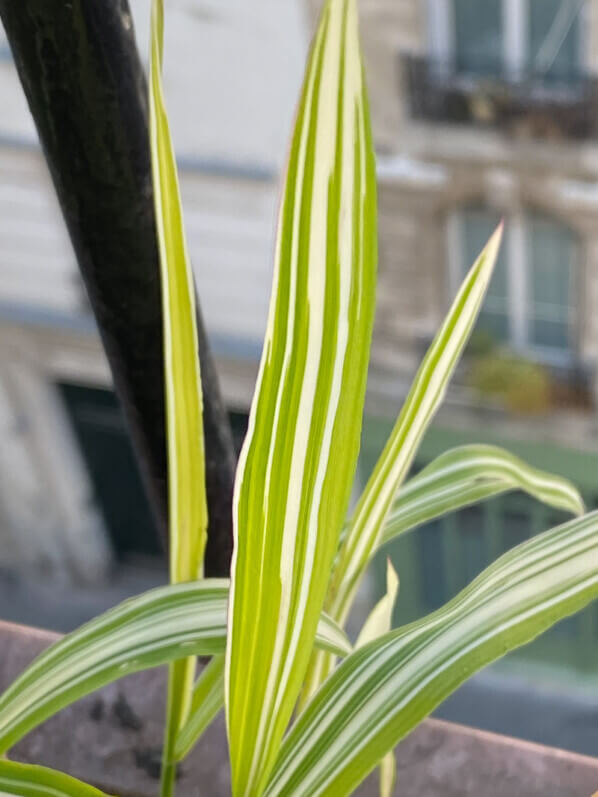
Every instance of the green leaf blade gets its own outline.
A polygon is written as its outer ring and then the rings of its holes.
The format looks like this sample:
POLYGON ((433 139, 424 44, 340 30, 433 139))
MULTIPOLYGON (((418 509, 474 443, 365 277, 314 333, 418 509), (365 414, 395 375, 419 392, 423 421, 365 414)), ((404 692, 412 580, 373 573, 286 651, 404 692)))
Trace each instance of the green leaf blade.
MULTIPOLYGON (((389 439, 363 492, 342 538, 325 604, 326 609, 341 625, 346 622, 354 596, 372 555, 379 545, 385 521, 393 500, 413 461, 422 438, 444 397, 448 384, 469 337, 491 278, 502 238, 502 223, 466 277, 442 326, 429 349, 420 367, 389 439)), ((334 658, 318 652, 312 659, 302 695, 301 708, 334 668, 334 658)))
POLYGON ((558 621, 579 610, 598 597, 598 512, 594 512, 537 536, 501 557, 445 607, 421 620, 389 634, 356 651, 344 661, 319 690, 286 738, 266 793, 270 797, 283 794, 304 795, 349 795, 388 751, 430 714, 443 700, 474 673, 507 652, 530 641, 558 621))
POLYGON ((152 31, 150 73, 150 133, 157 233, 160 255, 163 309, 167 442, 168 448, 170 557, 172 582, 191 581, 201 576, 206 539, 207 516, 202 396, 196 320, 194 283, 186 244, 175 158, 161 84, 161 58, 163 31, 163 0, 154 0, 152 7, 152 31))
POLYGON ((357 649, 387 633, 392 629, 392 618, 399 590, 399 579, 390 559, 387 562, 387 589, 385 594, 370 612, 360 632, 355 644, 355 648, 357 649))
MULTIPOLYGON (((0 697, 0 756, 31 730, 60 710, 88 694, 128 674, 168 663, 192 655, 220 656, 225 654, 229 581, 224 579, 206 579, 200 581, 157 588, 121 604, 58 641, 32 662, 0 697)), ((321 618, 316 639, 317 644, 343 657, 352 648, 341 630, 328 618, 321 618)))
POLYGON ((394 497, 414 458, 422 438, 444 397, 448 384, 472 330, 493 271, 502 238, 502 224, 494 234, 467 276, 443 324, 422 363, 392 433, 359 501, 340 552, 327 607, 331 615, 342 622, 346 619, 353 596, 373 551, 378 544, 384 523, 394 497))
POLYGON ((224 655, 212 658, 203 670, 194 686, 189 715, 186 722, 178 733, 174 750, 175 761, 182 761, 188 754, 224 706, 224 655))
POLYGON ((200 582, 159 588, 127 601, 66 636, 42 653, 13 683, 0 697, 0 753, 4 752, 32 729, 61 709, 87 694, 127 674, 163 664, 190 654, 212 655, 224 652, 226 633, 226 606, 229 583, 225 580, 207 580, 200 582))
MULTIPOLYGON (((392 630, 392 617, 399 589, 399 579, 389 558, 387 562, 387 592, 373 609, 363 625, 355 645, 356 650, 392 630)), ((380 797, 391 797, 396 783, 397 775, 396 760, 392 749, 382 759, 379 766, 380 797)))
MULTIPOLYGON (((180 762, 187 755, 217 715, 224 705, 224 656, 215 656, 204 669, 194 688, 188 719, 178 734, 175 747, 175 759, 180 762)), ((321 649, 337 656, 343 657, 350 654, 352 650, 350 643, 343 631, 327 615, 321 615, 315 642, 321 649)))
POLYGON ((310 57, 288 165, 279 226, 273 295, 264 352, 246 441, 241 458, 235 492, 235 544, 226 681, 227 721, 235 795, 259 793, 291 714, 305 672, 356 465, 374 306, 376 245, 375 222, 375 176, 357 35, 355 0, 331 0, 326 4, 310 57))
POLYGON ((105 793, 83 782, 58 771, 42 767, 0 760, 0 794, 10 797, 107 797, 105 793))
POLYGON ((536 499, 553 508, 579 515, 585 511, 583 500, 579 492, 569 481, 533 467, 501 448, 488 445, 467 445, 442 454, 413 478, 400 490, 384 525, 380 546, 411 530, 446 514, 508 491, 519 489, 536 499))
POLYGON ((391 751, 385 755, 380 764, 379 771, 380 793, 380 797, 392 797, 397 781, 397 766, 394 751, 391 751))
MULTIPOLYGON (((164 100, 161 78, 163 47, 163 0, 153 0, 151 15, 149 116, 150 144, 157 234, 160 256, 164 347, 170 562, 171 583, 190 581, 202 576, 208 521, 205 480, 203 413, 193 277, 187 250, 175 157, 164 100)), ((163 797, 172 793, 175 772, 173 750, 177 733, 186 720, 189 709, 196 662, 192 658, 172 664, 170 668, 164 750, 163 797)))
MULTIPOLYGON (((175 757, 177 761, 183 760, 224 706, 224 656, 215 656, 204 669, 194 687, 191 705, 188 718, 177 736, 175 748, 175 757)), ((334 655, 343 657, 351 653, 352 648, 344 632, 327 615, 322 615, 317 632, 316 643, 320 648, 334 655)))

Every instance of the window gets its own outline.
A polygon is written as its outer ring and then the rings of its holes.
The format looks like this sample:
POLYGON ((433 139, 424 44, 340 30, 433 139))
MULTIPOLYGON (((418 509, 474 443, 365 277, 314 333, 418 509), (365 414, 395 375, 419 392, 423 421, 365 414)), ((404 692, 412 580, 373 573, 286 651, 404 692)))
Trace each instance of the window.
MULTIPOLYGON (((501 342, 508 341, 510 336, 509 315, 510 309, 509 305, 508 282, 506 255, 507 248, 505 240, 501 249, 490 286, 484 303, 480 312, 478 327, 488 331, 496 341, 501 342)), ((472 208, 464 211, 462 218, 462 258, 463 266, 460 272, 461 279, 470 267, 466 264, 472 265, 500 222, 500 216, 494 212, 479 208, 472 208)), ((504 232, 508 237, 508 229, 504 232)))
MULTIPOLYGON (((163 547, 145 491, 135 455, 117 397, 111 390, 70 383, 59 383, 58 388, 63 400, 93 485, 95 500, 102 514, 114 551, 118 558, 125 560, 138 557, 164 559, 163 547)), ((236 411, 229 414, 235 447, 239 451, 247 430, 248 416, 246 412, 236 411)))
POLYGON ((533 74, 540 74, 550 79, 569 80, 577 76, 580 59, 580 18, 579 14, 580 4, 579 0, 529 0, 528 49, 529 71, 533 74))
POLYGON ((499 72, 502 58, 502 0, 455 0, 454 11, 455 37, 455 60, 458 71, 479 74, 491 74, 499 72))
POLYGON ((147 500, 137 462, 117 398, 110 390, 62 382, 58 387, 62 396, 94 488, 95 499, 101 512, 115 553, 121 560, 140 556, 160 558, 164 555, 159 533, 147 500))
POLYGON ((431 521, 420 529, 416 540, 417 550, 417 557, 419 561, 419 580, 422 599, 427 611, 433 611, 439 608, 446 600, 448 590, 446 580, 446 564, 444 559, 443 538, 444 527, 441 521, 431 521))
POLYGON ((461 555, 462 575, 465 586, 477 577, 487 564, 490 555, 486 549, 484 530, 485 519, 484 514, 484 506, 474 505, 461 510, 459 514, 458 534, 461 544, 461 555))
POLYGON ((442 53, 449 53, 456 69, 460 74, 487 75, 499 75, 506 73, 518 79, 527 74, 550 81, 570 81, 580 73, 582 27, 580 15, 582 4, 579 0, 474 0, 431 0, 431 26, 437 26, 433 38, 439 51, 435 55, 440 58, 442 53), (450 4, 443 14, 440 8, 444 2, 450 4))
MULTIPOLYGON (((563 363, 573 358, 575 346, 575 303, 577 276, 577 243, 574 233, 562 223, 538 213, 530 212, 507 220, 505 235, 491 284, 479 317, 477 329, 487 331, 496 342, 508 344, 517 349, 531 349, 538 357, 563 363)), ((452 256, 457 265, 451 269, 454 276, 453 294, 499 222, 499 215, 493 211, 478 207, 464 209, 457 217, 451 244, 452 256)))
POLYGON ((528 335, 530 345, 548 348, 566 350, 572 348, 572 320, 574 316, 574 306, 573 287, 575 267, 575 241, 573 235, 569 229, 542 216, 533 214, 527 216, 527 252, 529 299, 528 310, 529 322, 528 335))

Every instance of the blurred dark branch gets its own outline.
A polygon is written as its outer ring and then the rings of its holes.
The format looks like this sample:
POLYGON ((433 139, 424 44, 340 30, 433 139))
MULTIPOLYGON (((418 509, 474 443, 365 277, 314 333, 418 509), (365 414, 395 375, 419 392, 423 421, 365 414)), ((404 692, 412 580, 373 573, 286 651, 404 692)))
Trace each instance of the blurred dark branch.
MULTIPOLYGON (((0 0, 0 14, 49 167, 96 318, 163 540, 167 541, 167 497, 161 312, 158 253, 156 242, 147 125, 146 81, 135 43, 130 11, 126 0, 0 0)), ((207 575, 228 575, 232 543, 231 497, 234 468, 234 456, 230 431, 201 317, 198 309, 200 353, 204 394, 208 498, 210 521, 206 566, 207 575)))

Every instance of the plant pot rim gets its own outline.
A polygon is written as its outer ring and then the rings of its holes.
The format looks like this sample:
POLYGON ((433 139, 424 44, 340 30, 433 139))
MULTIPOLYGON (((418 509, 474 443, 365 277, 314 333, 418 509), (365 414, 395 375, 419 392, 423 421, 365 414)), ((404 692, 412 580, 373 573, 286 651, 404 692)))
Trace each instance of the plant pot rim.
MULTIPOLYGON (((399 744, 396 751, 401 797, 444 797, 453 793, 465 797, 567 797, 590 797, 598 788, 598 759, 436 719, 428 719, 399 744)), ((69 707, 37 729, 16 746, 11 755, 16 760, 47 765, 92 782, 110 793, 143 797, 156 794, 155 772, 149 764, 159 748, 163 722, 165 674, 162 668, 128 676, 69 707), (122 712, 122 700, 140 722, 128 722, 122 712)), ((197 785, 209 783, 211 797, 229 797, 229 785, 224 724, 221 717, 208 732, 183 766, 177 789, 177 797, 197 794, 197 785)), ((4 690, 33 658, 61 636, 52 631, 0 621, 0 690, 4 690)), ((355 792, 362 797, 373 797, 379 793, 377 779, 373 775, 355 792)))

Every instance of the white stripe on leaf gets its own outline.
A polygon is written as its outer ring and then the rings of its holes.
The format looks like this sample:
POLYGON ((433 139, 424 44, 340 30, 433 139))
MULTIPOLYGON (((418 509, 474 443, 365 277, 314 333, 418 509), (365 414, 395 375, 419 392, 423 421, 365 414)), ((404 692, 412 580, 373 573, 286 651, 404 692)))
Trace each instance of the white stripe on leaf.
POLYGON ((263 357, 235 490, 235 547, 225 682, 227 714, 234 794, 259 793, 292 712, 313 645, 314 624, 324 599, 357 460, 374 304, 375 262, 375 173, 364 96, 354 0, 328 0, 310 56, 289 159, 279 225, 274 285, 263 357))
POLYGON ((598 598, 598 511, 537 536, 502 556, 451 602, 434 614, 382 637, 351 654, 328 679, 288 733, 266 791, 266 797, 293 793, 293 797, 317 797, 324 794, 347 795, 374 769, 382 757, 439 705, 448 695, 476 671, 511 650, 530 641, 557 622, 598 598))

